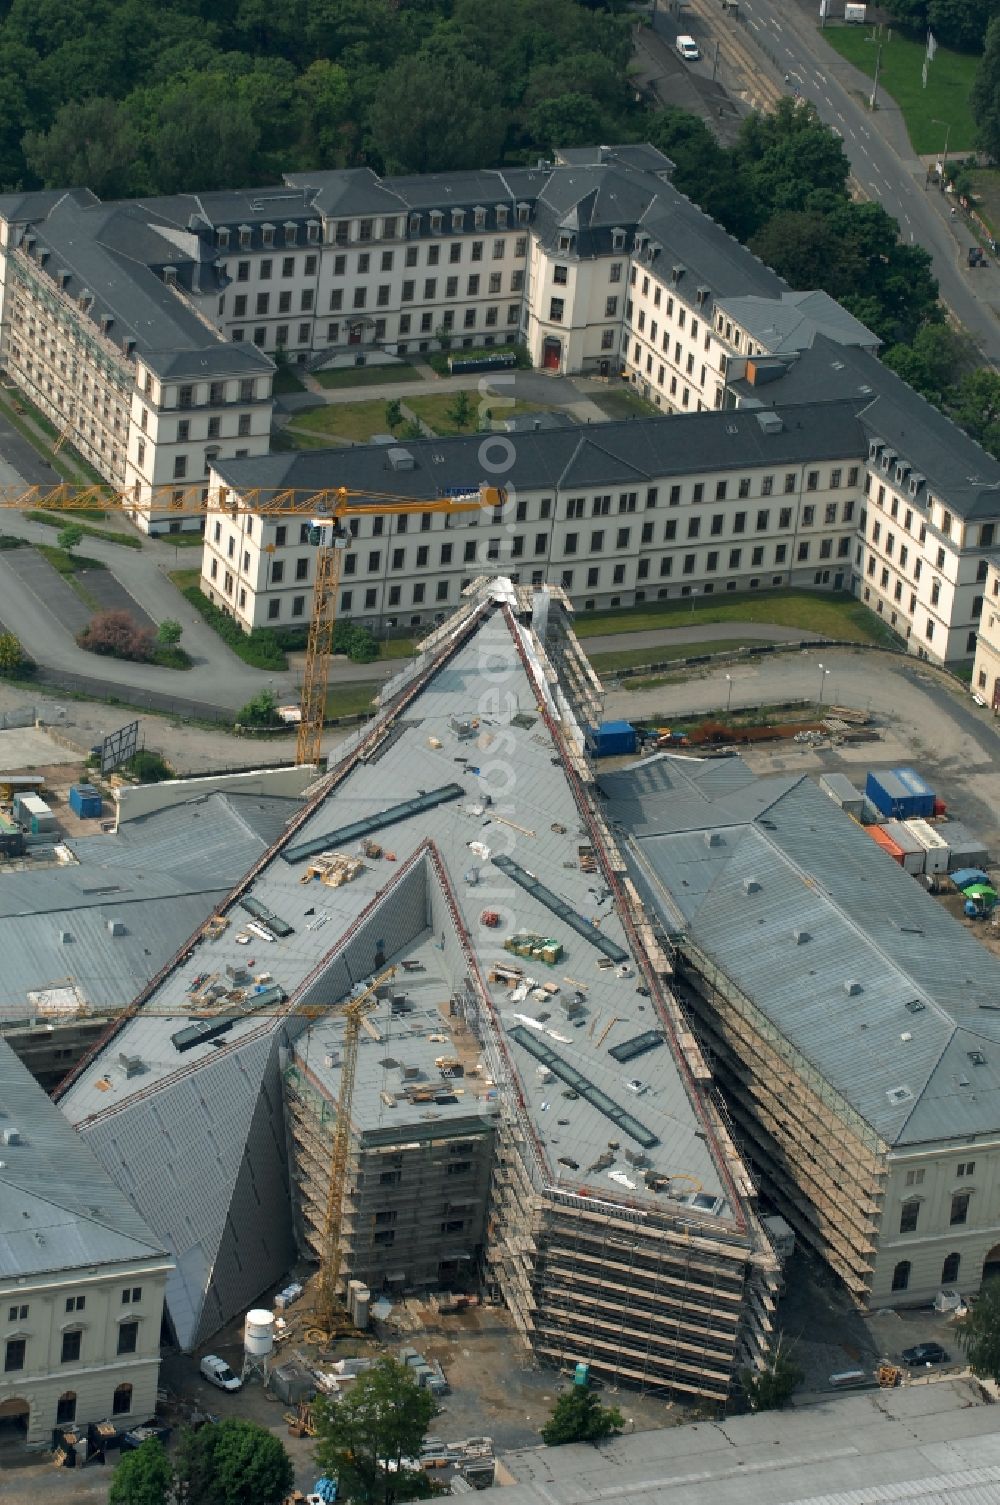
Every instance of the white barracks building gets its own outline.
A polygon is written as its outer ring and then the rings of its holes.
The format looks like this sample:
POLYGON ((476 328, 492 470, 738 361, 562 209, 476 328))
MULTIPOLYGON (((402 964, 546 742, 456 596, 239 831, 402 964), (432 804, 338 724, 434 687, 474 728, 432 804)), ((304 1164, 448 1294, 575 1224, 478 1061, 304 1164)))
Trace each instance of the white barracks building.
MULTIPOLYGON (((139 500, 164 487, 154 530, 190 525, 170 516, 170 499, 219 481, 243 492, 270 485, 349 485, 345 450, 257 462, 268 451, 274 352, 301 363, 397 358, 438 349, 445 338, 455 352, 523 341, 537 368, 627 379, 684 432, 672 440, 640 438, 649 423, 591 430, 572 471, 534 470, 518 457, 523 512, 484 540, 509 537, 513 573, 564 580, 577 607, 597 609, 667 596, 788 583, 854 589, 920 655, 941 663, 973 655, 987 559, 1000 518, 1000 465, 877 360, 877 338, 824 293, 794 291, 669 184, 671 162, 650 146, 575 148, 540 166, 390 179, 363 169, 292 174, 278 186, 103 205, 85 190, 0 195, 0 357, 8 375, 105 477, 139 500), (655 521, 589 524, 643 509, 650 490, 664 510, 677 491, 673 534, 655 521), (734 419, 737 408, 781 410, 773 425, 734 419), (824 421, 794 413, 832 403, 824 421), (791 441, 809 432, 817 439, 811 455, 791 441), (576 534, 576 554, 562 553, 564 539, 576 534)), ((416 538, 379 544, 376 518, 361 529, 344 611, 381 629, 427 624, 457 599, 468 549, 416 538)), ((209 537, 204 586, 244 626, 291 625, 305 614, 311 562, 288 526, 262 568, 251 538, 209 537)), ((445 470, 463 470, 459 485, 504 479, 470 458, 422 461, 416 444, 409 459, 358 461, 359 467, 412 466, 413 475, 381 475, 379 489, 432 497, 445 470)), ((449 455, 458 441, 435 441, 434 452, 449 455)), ((510 437, 519 455, 529 435, 510 437)))

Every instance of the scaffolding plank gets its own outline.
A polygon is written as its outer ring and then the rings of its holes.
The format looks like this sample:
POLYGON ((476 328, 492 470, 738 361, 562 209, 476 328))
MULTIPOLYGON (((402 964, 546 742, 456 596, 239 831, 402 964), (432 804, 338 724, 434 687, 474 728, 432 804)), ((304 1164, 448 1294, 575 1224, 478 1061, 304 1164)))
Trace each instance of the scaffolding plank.
POLYGON ((505 856, 499 855, 492 858, 493 865, 535 898, 578 934, 588 941, 598 950, 614 962, 623 963, 629 961, 629 955, 622 947, 606 936, 569 904, 517 863, 505 856))
POLYGON ((409 817, 429 811, 439 805, 463 797, 466 791, 455 782, 436 789, 431 790, 345 826, 340 827, 286 849, 282 855, 289 864, 300 862, 323 851, 341 846, 383 829, 409 817))
POLYGON ((509 1031, 510 1037, 528 1051, 534 1058, 547 1067, 561 1080, 610 1120, 624 1133, 645 1149, 650 1149, 661 1143, 657 1136, 561 1057, 533 1032, 518 1024, 509 1031))

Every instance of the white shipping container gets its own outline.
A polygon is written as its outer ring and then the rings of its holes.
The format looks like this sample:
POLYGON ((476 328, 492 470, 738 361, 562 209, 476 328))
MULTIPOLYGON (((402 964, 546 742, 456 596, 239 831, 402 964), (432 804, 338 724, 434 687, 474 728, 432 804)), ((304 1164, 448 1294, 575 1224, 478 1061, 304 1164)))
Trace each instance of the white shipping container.
POLYGON ((903 823, 915 839, 925 850, 925 871, 930 874, 947 872, 950 856, 949 845, 937 830, 921 819, 913 819, 903 823))
POLYGON ((866 20, 866 4, 860 3, 845 3, 844 12, 844 19, 846 23, 863 24, 866 20))
POLYGON ((916 839, 905 823, 900 821, 883 821, 880 826, 903 853, 902 865, 905 871, 913 875, 923 874, 926 854, 924 847, 916 839))

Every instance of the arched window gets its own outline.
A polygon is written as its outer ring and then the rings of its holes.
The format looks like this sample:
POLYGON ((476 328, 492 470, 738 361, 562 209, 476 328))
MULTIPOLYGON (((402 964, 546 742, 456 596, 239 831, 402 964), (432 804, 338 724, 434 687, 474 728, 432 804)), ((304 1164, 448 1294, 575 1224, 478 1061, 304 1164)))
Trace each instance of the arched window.
POLYGON ((115 1388, 112 1409, 114 1415, 121 1415, 129 1413, 132 1408, 132 1399, 133 1389, 132 1385, 125 1383, 115 1388))
POLYGON ((56 1420, 57 1425, 68 1425, 73 1423, 76 1417, 77 1397, 75 1392, 66 1392, 58 1398, 56 1420))
POLYGON ((901 1261, 894 1268, 891 1287, 892 1291, 903 1291, 908 1288, 911 1269, 911 1261, 901 1261))
POLYGON ((941 1276, 941 1286, 951 1286, 958 1280, 961 1256, 956 1251, 948 1255, 943 1264, 941 1276))

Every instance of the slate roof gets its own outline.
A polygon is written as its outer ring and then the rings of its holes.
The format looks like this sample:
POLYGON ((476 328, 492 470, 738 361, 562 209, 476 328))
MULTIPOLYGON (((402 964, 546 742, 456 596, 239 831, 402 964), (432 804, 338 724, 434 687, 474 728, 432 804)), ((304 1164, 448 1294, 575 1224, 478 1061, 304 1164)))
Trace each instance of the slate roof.
POLYGON ((3 1143, 0 1170, 0 1284, 20 1277, 156 1258, 166 1258, 165 1248, 7 1044, 0 1039, 0 1124, 6 1130, 17 1129, 17 1143, 3 1143))
MULTIPOLYGON (((1000 463, 960 428, 866 350, 838 343, 819 333, 809 349, 789 359, 783 375, 753 385, 744 380, 729 382, 743 406, 776 406, 782 412, 790 402, 809 406, 825 397, 831 401, 852 399, 866 438, 883 441, 926 478, 928 491, 944 500, 951 511, 968 520, 1000 518, 1000 463)), ((926 507, 926 496, 923 492, 914 505, 926 507)))
MULTIPOLYGON (((778 410, 783 422, 778 432, 765 432, 753 410, 725 410, 613 422, 594 427, 546 428, 519 433, 512 466, 504 472, 504 484, 524 490, 632 484, 674 474, 711 473, 728 467, 793 464, 825 459, 862 459, 868 446, 851 402, 818 403, 778 410)), ((415 459, 413 470, 393 471, 385 446, 371 445, 217 461, 218 474, 236 490, 297 488, 307 492, 340 484, 357 491, 392 492, 431 499, 449 488, 476 487, 481 481, 483 435, 407 442, 404 447, 415 459)))
POLYGON ((777 299, 752 296, 725 298, 717 305, 771 353, 796 352, 810 347, 818 335, 823 335, 838 344, 859 346, 874 350, 880 343, 876 336, 826 293, 821 291, 806 292, 784 291, 777 299))
POLYGON ((627 834, 627 856, 639 885, 676 935, 689 936, 891 1146, 940 1142, 994 1131, 1000 1123, 1000 964, 807 777, 755 778, 734 758, 712 790, 712 765, 665 757, 601 779, 611 816, 627 834))

